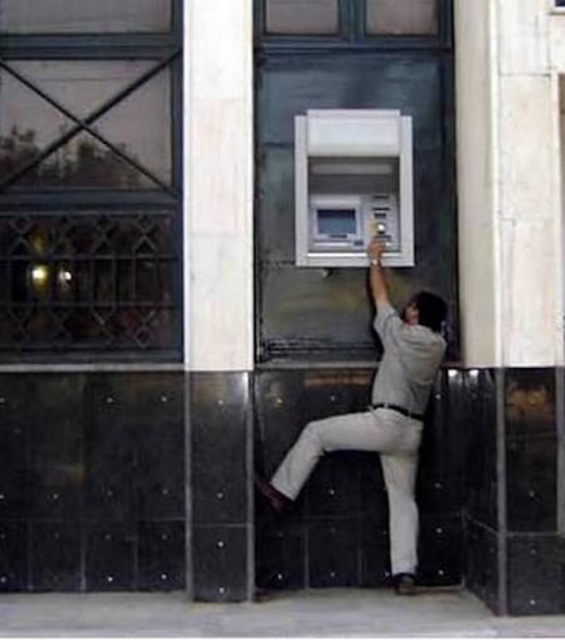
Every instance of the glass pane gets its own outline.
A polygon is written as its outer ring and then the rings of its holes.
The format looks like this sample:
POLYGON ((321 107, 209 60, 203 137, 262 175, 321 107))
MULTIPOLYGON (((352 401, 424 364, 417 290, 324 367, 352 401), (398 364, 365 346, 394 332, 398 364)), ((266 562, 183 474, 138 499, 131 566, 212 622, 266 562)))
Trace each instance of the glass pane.
POLYGON ((266 32, 275 34, 316 35, 332 34, 337 32, 339 27, 338 0, 266 0, 266 32))
MULTIPOLYGON (((92 125, 115 146, 164 182, 170 183, 172 173, 170 72, 165 69, 126 97, 92 125)), ((11 66, 79 118, 85 118, 122 91, 153 65, 153 61, 21 61, 11 66)), ((75 125, 47 102, 6 71, 0 74, 0 166, 2 177, 7 177, 39 153, 60 136, 71 130, 75 125)), ((157 188, 156 184, 90 135, 82 133, 52 154, 36 169, 22 177, 14 187, 62 187, 67 186, 97 188, 157 188)))
POLYGON ((10 74, 0 70, 0 182, 8 178, 38 156, 42 149, 59 137, 63 131, 70 129, 72 122, 35 93, 17 80, 10 74))
POLYGON ((367 15, 366 20, 367 33, 382 35, 432 35, 438 32, 437 0, 366 0, 367 15))
POLYGON ((25 188, 59 188, 108 189, 152 189, 157 188, 155 183, 105 145, 89 134, 82 132, 51 154, 36 167, 24 174, 11 188, 18 190, 25 188))
POLYGON ((172 183, 171 88, 170 70, 163 70, 125 99, 94 124, 94 129, 120 147, 126 153, 154 175, 167 184, 172 183))
MULTIPOLYGON (((83 118, 126 88, 157 63, 150 60, 120 60, 88 61, 80 60, 66 61, 43 60, 41 61, 10 61, 10 66, 35 85, 78 117, 83 118)), ((2 96, 2 89, 0 85, 0 100, 2 96)))
POLYGON ((106 0, 87 1, 83 0, 3 0, 0 9, 0 32, 17 34, 32 33, 37 34, 70 33, 155 32, 169 32, 171 25, 171 0, 106 0))

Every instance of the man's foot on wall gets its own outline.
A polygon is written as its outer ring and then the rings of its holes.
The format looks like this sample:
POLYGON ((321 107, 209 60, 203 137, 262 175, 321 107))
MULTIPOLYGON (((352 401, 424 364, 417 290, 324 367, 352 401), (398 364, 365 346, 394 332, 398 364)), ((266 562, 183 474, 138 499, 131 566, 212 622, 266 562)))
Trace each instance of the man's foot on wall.
POLYGON ((416 582, 414 574, 408 573, 402 573, 394 576, 393 581, 394 588, 397 595, 408 596, 414 595, 417 593, 417 589, 416 582))
POLYGON ((258 491, 268 503, 275 512, 280 515, 286 511, 292 501, 274 487, 267 481, 259 475, 255 473, 255 485, 258 491))

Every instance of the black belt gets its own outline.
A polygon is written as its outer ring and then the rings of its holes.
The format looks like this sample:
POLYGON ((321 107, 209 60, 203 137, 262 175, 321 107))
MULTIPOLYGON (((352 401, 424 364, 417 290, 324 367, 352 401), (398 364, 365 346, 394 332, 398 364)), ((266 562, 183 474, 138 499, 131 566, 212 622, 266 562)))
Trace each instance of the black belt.
POLYGON ((421 421, 424 421, 424 416, 420 414, 413 413, 402 407, 394 404, 386 403, 378 403, 370 406, 374 409, 383 408, 387 409, 392 410, 405 416, 409 418, 421 421))

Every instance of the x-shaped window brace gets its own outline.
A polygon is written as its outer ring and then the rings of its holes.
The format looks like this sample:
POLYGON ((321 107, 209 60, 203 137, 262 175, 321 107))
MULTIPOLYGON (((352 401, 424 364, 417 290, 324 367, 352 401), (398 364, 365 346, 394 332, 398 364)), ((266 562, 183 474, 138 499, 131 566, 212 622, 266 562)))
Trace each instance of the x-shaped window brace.
POLYGON ((75 123, 71 129, 45 147, 39 155, 22 166, 0 183, 0 192, 4 191, 16 182, 28 172, 38 166, 50 155, 65 144, 81 131, 85 131, 109 148, 116 155, 147 177, 165 191, 178 198, 178 192, 161 180, 136 160, 130 156, 91 126, 97 120, 128 96, 173 62, 182 53, 180 48, 159 62, 93 111, 83 119, 78 117, 57 100, 50 95, 25 76, 12 67, 6 60, 0 58, 0 67, 26 86, 75 123))

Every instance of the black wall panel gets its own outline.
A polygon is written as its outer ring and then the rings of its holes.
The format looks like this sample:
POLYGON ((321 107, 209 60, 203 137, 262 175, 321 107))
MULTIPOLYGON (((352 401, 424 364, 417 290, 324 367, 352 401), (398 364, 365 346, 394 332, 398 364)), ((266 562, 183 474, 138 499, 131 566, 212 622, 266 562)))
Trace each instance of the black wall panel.
POLYGON ((83 455, 84 441, 83 427, 86 417, 86 408, 83 402, 85 379, 82 375, 68 376, 45 374, 33 386, 33 401, 30 407, 30 469, 31 501, 30 510, 33 517, 66 520, 79 519, 82 511, 83 455))
POLYGON ((453 169, 453 133, 451 52, 402 50, 395 52, 342 52, 332 51, 270 55, 268 50, 257 59, 257 227, 258 231, 259 357, 263 362, 277 359, 335 361, 368 359, 376 356, 376 345, 371 326, 373 311, 368 294, 365 269, 309 269, 294 267, 294 116, 310 109, 340 108, 351 109, 398 109, 414 118, 414 179, 416 210, 416 268, 392 271, 389 284, 394 302, 402 306, 416 289, 431 288, 442 294, 452 306, 451 351, 457 353, 456 236, 453 169))
MULTIPOLYGON (((288 516, 276 517, 266 507, 260 496, 256 496, 256 547, 257 585, 264 588, 295 588, 303 584, 312 587, 352 586, 381 586, 390 583, 388 503, 379 454, 364 452, 336 452, 322 456, 288 516)), ((460 403, 465 396, 463 372, 445 370, 438 378, 431 408, 426 417, 425 436, 417 485, 422 525, 420 550, 421 580, 430 585, 460 585, 463 575, 463 534, 462 517, 464 500, 465 424, 451 417, 466 414, 460 403)), ((332 415, 366 410, 373 374, 370 370, 315 369, 258 372, 256 376, 256 420, 255 451, 256 465, 270 476, 308 421, 332 415)))
POLYGON ((238 602, 248 599, 248 555, 247 551, 248 531, 246 526, 194 526, 192 536, 192 545, 194 580, 194 598, 199 601, 227 601, 238 602))
POLYGON ((36 591, 76 591, 81 588, 82 566, 82 535, 81 528, 75 523, 53 522, 51 523, 36 523, 31 526, 31 553, 30 558, 31 588, 36 591))
POLYGON ((308 528, 308 563, 309 585, 315 588, 359 586, 358 561, 358 542, 359 532, 357 519, 347 518, 345 519, 311 524, 308 528))
POLYGON ((508 590, 509 594, 508 611, 511 615, 535 615, 560 613, 565 611, 565 587, 564 583, 565 555, 565 547, 563 539, 556 536, 537 535, 533 536, 512 536, 508 543, 508 590))
POLYGON ((134 588, 136 581, 136 569, 135 565, 136 547, 136 533, 131 524, 103 523, 98 523, 89 526, 86 540, 86 575, 87 591, 128 591, 134 588))
POLYGON ((507 472, 508 527, 510 531, 554 531, 556 527, 557 507, 557 438, 556 415, 555 374, 554 369, 511 369, 505 371, 505 425, 507 472))
POLYGON ((13 592, 24 591, 28 588, 29 556, 29 545, 28 524, 19 522, 0 522, 0 592, 13 592))
POLYGON ((126 590, 155 587, 159 583, 164 590, 185 585, 186 566, 184 548, 186 508, 185 503, 185 382, 183 373, 125 373, 119 374, 23 373, 0 375, 0 590, 15 591, 28 589, 36 591, 126 590), (176 542, 159 541, 160 526, 173 528, 167 535, 176 542))
POLYGON ((143 522, 139 524, 138 553, 138 586, 140 590, 159 591, 164 591, 184 589, 186 585, 185 566, 186 542, 184 521, 177 522, 143 522))
POLYGON ((461 510, 455 512, 422 516, 420 524, 419 545, 419 572, 424 585, 457 585, 461 583, 464 559, 463 555, 464 543, 461 510))
POLYGON ((364 410, 370 404, 370 386, 375 370, 359 369, 349 370, 311 369, 309 370, 287 370, 258 372, 255 379, 256 414, 255 419, 255 462, 267 477, 271 475, 308 422, 330 416, 364 410))
POLYGON ((390 564, 388 516, 388 510, 376 510, 374 517, 364 517, 360 523, 360 545, 359 554, 360 567, 359 586, 374 588, 390 584, 391 569, 390 564))
POLYGON ((249 379, 246 373, 212 374, 192 374, 190 393, 192 466, 191 471, 193 502, 192 520, 197 524, 240 524, 248 521, 247 482, 249 472, 247 464, 248 432, 251 418, 250 409, 249 379))
POLYGON ((255 579, 256 584, 259 588, 275 590, 285 590, 306 588, 306 558, 305 547, 307 535, 305 527, 302 521, 298 522, 290 517, 280 521, 259 520, 256 524, 256 556, 255 579))
POLYGON ((465 459, 464 470, 466 486, 466 498, 465 503, 470 517, 493 529, 498 529, 498 485, 503 479, 499 478, 497 434, 498 427, 497 410, 497 396, 502 391, 494 369, 465 371, 463 380, 465 399, 462 405, 464 411, 454 414, 453 419, 460 421, 461 429, 465 436, 465 459))
POLYGON ((477 521, 467 519, 465 523, 466 528, 465 545, 465 586, 476 595, 496 613, 502 613, 499 595, 499 565, 498 534, 477 521))
POLYGON ((157 376, 140 373, 126 376, 110 375, 95 377, 88 389, 88 399, 93 409, 92 419, 87 423, 86 444, 87 512, 90 518, 144 519, 183 518, 185 509, 184 498, 185 454, 184 445, 184 380, 182 374, 161 374, 157 376))

